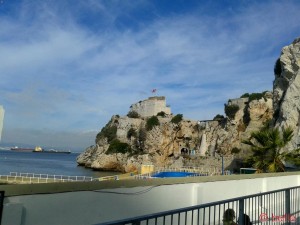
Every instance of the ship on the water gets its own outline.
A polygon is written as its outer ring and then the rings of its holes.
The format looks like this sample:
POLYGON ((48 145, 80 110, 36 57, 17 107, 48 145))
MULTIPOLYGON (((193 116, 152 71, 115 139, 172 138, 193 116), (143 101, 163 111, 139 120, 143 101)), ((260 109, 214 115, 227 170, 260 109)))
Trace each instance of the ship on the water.
POLYGON ((38 153, 58 153, 69 154, 72 152, 70 151, 61 150, 51 149, 47 150, 40 148, 42 147, 37 146, 33 152, 38 153))
POLYGON ((58 153, 69 154, 72 152, 70 151, 60 150, 52 149, 46 150, 40 147, 41 146, 37 146, 34 148, 24 148, 16 146, 11 148, 12 151, 25 152, 42 153, 58 153))
POLYGON ((10 150, 14 151, 23 152, 32 152, 36 149, 32 148, 26 148, 15 146, 16 147, 12 147, 10 150))

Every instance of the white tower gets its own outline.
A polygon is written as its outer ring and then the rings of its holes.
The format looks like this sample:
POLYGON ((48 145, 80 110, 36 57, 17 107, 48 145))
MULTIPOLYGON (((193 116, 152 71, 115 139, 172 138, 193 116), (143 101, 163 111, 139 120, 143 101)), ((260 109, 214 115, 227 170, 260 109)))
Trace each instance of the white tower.
POLYGON ((207 148, 206 135, 204 132, 202 135, 200 149, 200 156, 205 156, 205 154, 207 150, 207 148))
POLYGON ((4 106, 0 105, 0 142, 1 140, 3 126, 4 116, 4 112, 5 112, 3 107, 4 106))

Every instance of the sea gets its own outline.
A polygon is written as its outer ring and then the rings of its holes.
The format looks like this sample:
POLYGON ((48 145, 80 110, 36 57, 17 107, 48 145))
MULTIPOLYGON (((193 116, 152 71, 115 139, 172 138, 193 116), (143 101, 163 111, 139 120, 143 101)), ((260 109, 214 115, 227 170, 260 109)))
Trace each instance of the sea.
POLYGON ((55 175, 78 176, 84 176, 97 178, 107 176, 120 174, 116 172, 109 172, 97 171, 79 166, 76 164, 76 159, 79 153, 64 154, 62 153, 45 153, 23 152, 18 152, 7 150, 0 150, 0 175, 8 175, 12 172, 25 173, 44 174, 55 175))

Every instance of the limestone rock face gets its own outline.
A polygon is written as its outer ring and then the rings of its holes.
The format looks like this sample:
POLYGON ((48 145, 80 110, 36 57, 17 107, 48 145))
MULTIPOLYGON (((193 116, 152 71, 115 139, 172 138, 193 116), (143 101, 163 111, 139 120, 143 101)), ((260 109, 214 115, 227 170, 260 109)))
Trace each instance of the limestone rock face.
MULTIPOLYGON (((194 166, 204 165, 209 166, 220 164, 220 158, 214 162, 213 157, 218 155, 230 155, 233 147, 241 148, 241 141, 249 137, 252 131, 257 130, 262 127, 265 122, 271 119, 273 114, 272 101, 272 93, 266 93, 264 97, 258 100, 249 101, 248 99, 242 99, 228 100, 232 103, 240 105, 233 119, 225 118, 220 120, 200 121, 196 121, 184 119, 178 123, 171 122, 173 115, 157 116, 160 124, 147 131, 146 124, 149 117, 131 118, 127 116, 113 116, 103 130, 97 135, 95 145, 87 148, 77 159, 78 164, 87 167, 99 170, 103 170, 127 172, 131 172, 139 169, 142 164, 153 164, 157 167, 161 167, 170 166, 174 167, 191 166, 193 161, 194 166), (121 142, 128 144, 133 151, 129 153, 112 153, 108 152, 110 144, 108 138, 103 135, 104 131, 113 127, 116 127, 115 138, 121 142), (187 148, 193 156, 193 160, 184 153, 187 148), (209 160, 209 164, 203 162, 209 160)), ((226 164, 231 164, 227 159, 226 164)))
MULTIPOLYGON (((227 106, 234 105, 231 109, 236 111, 231 111, 229 117, 206 121, 195 121, 184 119, 180 122, 176 124, 171 122, 172 116, 170 114, 171 110, 166 106, 165 97, 151 98, 132 105, 131 111, 138 111, 142 116, 139 118, 133 118, 113 116, 106 128, 97 135, 95 145, 87 148, 77 159, 78 164, 83 166, 101 170, 132 171, 140 167, 141 164, 153 164, 156 166, 196 166, 203 165, 208 166, 221 164, 219 161, 214 161, 214 156, 223 155, 230 155, 233 148, 239 148, 244 150, 239 154, 247 154, 247 148, 240 142, 249 138, 252 132, 258 130, 271 120, 275 126, 281 129, 290 126, 294 131, 294 135, 292 141, 285 147, 289 150, 299 148, 300 144, 300 38, 297 38, 291 45, 284 47, 274 69, 275 75, 275 79, 273 83, 273 92, 264 92, 260 99, 240 98, 229 100, 227 106), (109 148, 113 138, 129 145, 135 151, 132 153, 109 153, 109 148), (166 117, 157 116, 161 124, 146 132, 146 124, 149 117, 160 111, 166 112, 166 117), (111 127, 115 127, 116 133, 109 132, 107 137, 103 136, 103 132, 111 127), (195 158, 187 157, 183 154, 187 149, 196 154, 195 158), (128 135, 131 131, 134 135, 128 135)), ((227 160, 226 165, 232 164, 227 160)))
POLYGON ((294 129, 294 136, 291 142, 288 143, 287 149, 293 149, 297 148, 300 142, 300 133, 299 129, 300 121, 300 61, 300 38, 298 38, 290 45, 283 48, 279 59, 280 71, 278 74, 275 74, 274 89, 274 100, 273 98, 275 115, 274 114, 275 125, 281 128, 289 126, 294 129))

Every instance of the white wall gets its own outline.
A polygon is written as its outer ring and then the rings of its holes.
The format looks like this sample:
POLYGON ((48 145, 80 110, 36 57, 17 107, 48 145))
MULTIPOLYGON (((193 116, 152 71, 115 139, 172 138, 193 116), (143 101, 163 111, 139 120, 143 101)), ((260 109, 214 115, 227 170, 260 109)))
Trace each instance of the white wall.
POLYGON ((150 186, 130 188, 102 189, 98 191, 87 191, 71 192, 51 194, 41 194, 6 197, 4 203, 2 225, 27 225, 31 224, 40 225, 52 225, 56 224, 67 225, 98 224, 96 223, 154 213, 167 210, 174 209, 231 198, 300 185, 300 175, 292 175, 290 176, 268 177, 262 178, 208 182, 150 186))
POLYGON ((132 105, 131 107, 131 111, 136 111, 139 115, 143 117, 147 117, 155 115, 160 112, 163 111, 167 114, 171 114, 171 110, 170 108, 166 106, 166 102, 165 97, 150 97, 150 98, 139 102, 132 105))

